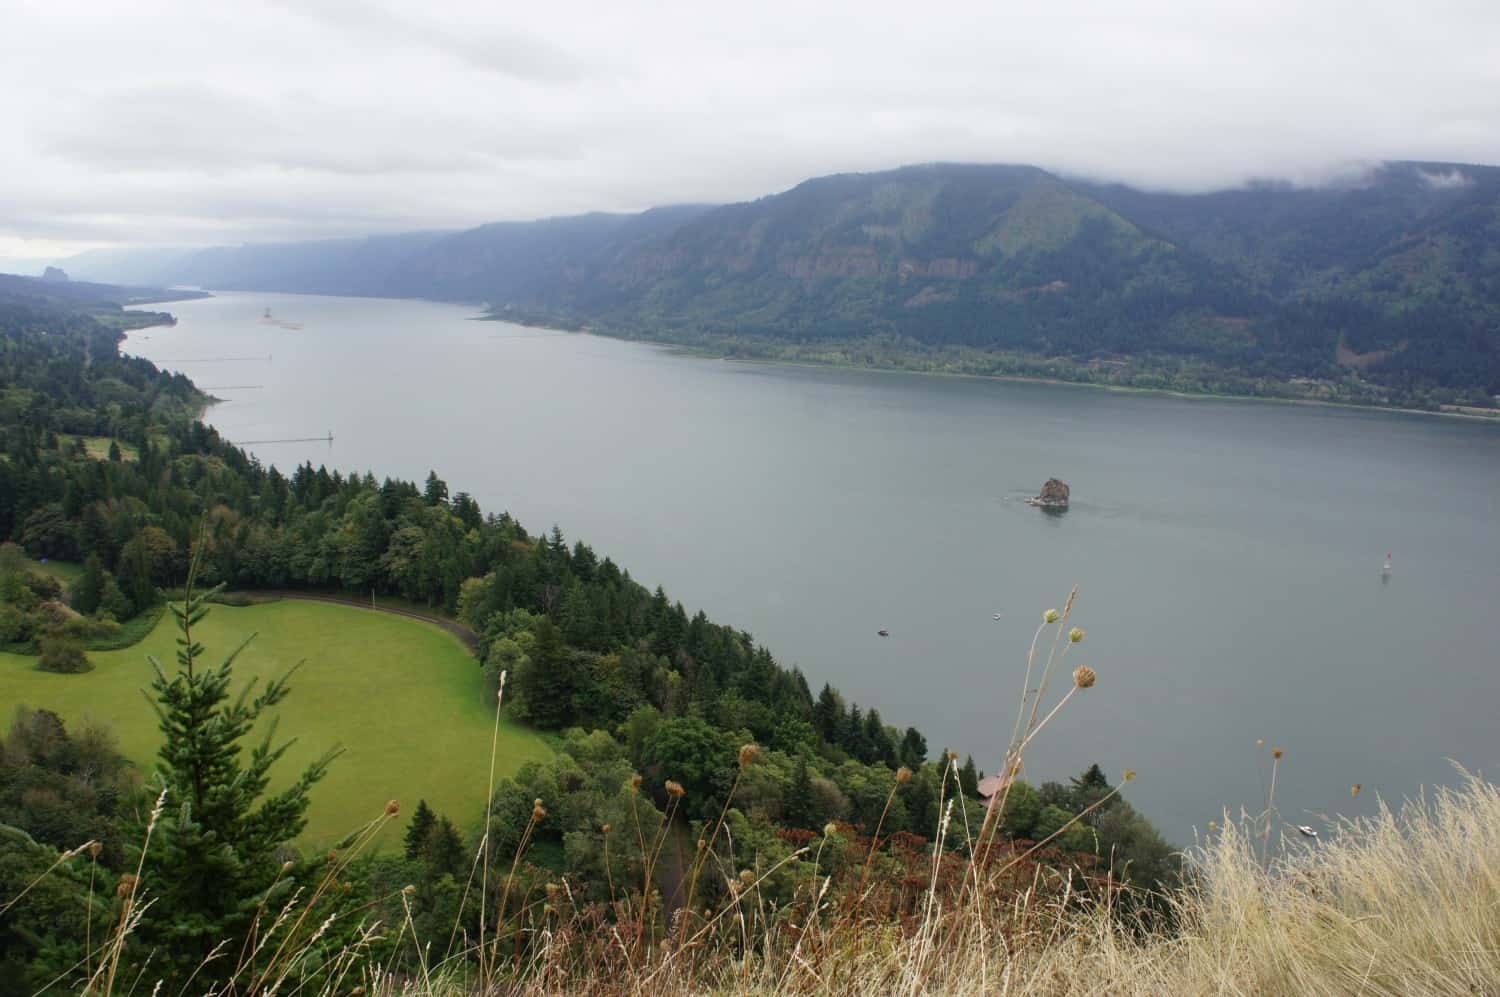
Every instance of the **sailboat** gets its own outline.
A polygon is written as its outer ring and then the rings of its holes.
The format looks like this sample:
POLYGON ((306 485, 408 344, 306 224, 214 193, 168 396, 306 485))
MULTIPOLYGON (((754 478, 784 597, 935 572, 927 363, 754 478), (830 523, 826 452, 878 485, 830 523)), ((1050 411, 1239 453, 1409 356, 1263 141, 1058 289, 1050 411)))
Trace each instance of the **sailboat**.
POLYGON ((1388 552, 1382 568, 1382 576, 1390 576, 1392 572, 1392 555, 1388 552))

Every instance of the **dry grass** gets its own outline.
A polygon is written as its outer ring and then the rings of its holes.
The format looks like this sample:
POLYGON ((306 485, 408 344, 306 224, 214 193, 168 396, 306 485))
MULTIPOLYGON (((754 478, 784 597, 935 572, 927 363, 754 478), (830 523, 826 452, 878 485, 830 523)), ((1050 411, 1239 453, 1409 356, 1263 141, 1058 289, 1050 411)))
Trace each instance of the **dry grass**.
MULTIPOLYGON (((830 894, 808 908, 774 912, 758 908, 751 889, 737 896, 715 930, 696 940, 697 949, 660 947, 629 967, 596 947, 597 928, 584 912, 552 916, 534 925, 538 942, 522 976, 494 982, 493 993, 626 995, 879 993, 884 994, 1330 994, 1421 995, 1494 993, 1500 984, 1500 790, 1464 772, 1462 784, 1369 819, 1343 822, 1320 843, 1292 844, 1266 867, 1255 824, 1227 825, 1189 855, 1193 883, 1171 897, 1175 927, 1142 930, 1099 901, 1084 901, 1039 879, 1026 890, 997 890, 949 910, 937 904, 915 923, 856 918, 830 894)), ((371 973, 367 992, 388 997, 455 997, 479 992, 465 979, 400 980, 371 973)))
MULTIPOLYGON (((371 997, 466 997, 470 995, 905 994, 1362 994, 1407 995, 1495 993, 1500 986, 1500 789, 1460 769, 1459 785, 1365 819, 1338 822, 1317 841, 1277 832, 1273 798, 1263 814, 1226 822, 1185 854, 1185 884, 1148 909, 1105 870, 1078 869, 1047 853, 1048 842, 1018 845, 998 836, 1008 784, 976 827, 954 801, 957 767, 950 757, 943 778, 943 816, 930 849, 919 839, 895 862, 899 841, 873 863, 874 846, 833 825, 775 866, 763 867, 737 847, 727 814, 701 832, 703 842, 689 872, 688 904, 667 924, 650 869, 661 854, 667 822, 619 830, 640 837, 646 873, 604 905, 582 902, 564 877, 542 890, 512 889, 532 827, 513 856, 489 856, 481 839, 468 888, 497 901, 483 910, 480 937, 417 938, 404 892, 401 923, 378 924, 356 910, 357 940, 332 961, 333 977, 295 984, 296 969, 321 934, 323 885, 273 916, 227 994, 362 994, 371 997), (799 878, 792 902, 775 905, 761 886, 795 864, 799 878), (382 934, 416 957, 393 970, 369 955, 382 934), (510 870, 501 884, 489 875, 490 867, 510 870)), ((1065 660, 1084 634, 1069 626, 1073 597, 1062 612, 1049 611, 1031 644, 1024 695, 999 770, 1014 779, 1033 740, 1060 708, 1108 678, 1065 660), (1073 681, 1048 707, 1046 689, 1063 674, 1073 681)), ((133 925, 127 914, 93 959, 96 994, 119 993, 107 975, 133 925)), ((390 811, 359 835, 365 844, 390 817, 390 811)), ((132 884, 132 896, 150 896, 150 883, 132 884)), ((740 768, 754 764, 756 751, 746 746, 740 768)))

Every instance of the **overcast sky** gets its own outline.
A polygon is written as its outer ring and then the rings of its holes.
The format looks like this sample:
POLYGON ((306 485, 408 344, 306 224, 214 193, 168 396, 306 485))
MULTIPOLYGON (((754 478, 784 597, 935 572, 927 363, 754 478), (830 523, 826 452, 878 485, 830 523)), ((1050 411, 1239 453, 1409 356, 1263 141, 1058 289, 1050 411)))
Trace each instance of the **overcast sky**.
POLYGON ((50 256, 99 245, 183 245, 349 235, 691 201, 736 201, 784 189, 810 176, 939 160, 1023 163, 1157 187, 1200 189, 1274 176, 1306 182, 1384 158, 1500 163, 1500 0, 1051 0, 915 3, 738 0, 734 3, 417 2, 35 2, 0 1, 0 257, 50 256))

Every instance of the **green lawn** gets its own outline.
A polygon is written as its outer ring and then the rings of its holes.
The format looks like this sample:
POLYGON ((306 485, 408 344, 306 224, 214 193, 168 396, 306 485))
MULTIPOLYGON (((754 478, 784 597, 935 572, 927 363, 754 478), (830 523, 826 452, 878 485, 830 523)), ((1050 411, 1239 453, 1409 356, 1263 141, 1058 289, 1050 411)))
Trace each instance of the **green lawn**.
POLYGON ((37 570, 57 578, 67 588, 84 572, 82 563, 50 560, 46 563, 31 561, 32 566, 37 570))
POLYGON ((59 434, 58 438, 62 441, 71 441, 77 439, 82 439, 88 457, 98 460, 107 460, 111 442, 117 442, 120 446, 122 459, 126 461, 133 461, 139 458, 138 448, 134 445, 108 436, 85 436, 81 437, 68 434, 59 434))
MULTIPOLYGON (((433 625, 350 607, 290 600, 241 608, 214 605, 195 633, 214 665, 254 631, 259 634, 235 662, 236 681, 274 676, 305 658, 290 684, 291 692, 278 709, 280 739, 297 738, 278 767, 283 783, 310 760, 339 743, 346 749, 314 791, 304 845, 322 848, 381 813, 388 799, 401 801, 401 819, 383 834, 383 849, 398 847, 404 824, 420 798, 469 829, 482 820, 494 710, 481 701, 481 670, 458 640, 433 625)), ((143 642, 125 650, 89 653, 96 669, 78 676, 37 672, 34 658, 0 653, 0 703, 52 708, 72 723, 88 717, 105 723, 117 733, 123 753, 149 771, 160 740, 154 712, 142 696, 152 674, 146 655, 153 654, 169 669, 175 668, 175 627, 167 615, 143 642)), ((497 777, 511 774, 525 762, 547 758, 552 752, 535 732, 506 722, 501 725, 496 766, 497 777)))

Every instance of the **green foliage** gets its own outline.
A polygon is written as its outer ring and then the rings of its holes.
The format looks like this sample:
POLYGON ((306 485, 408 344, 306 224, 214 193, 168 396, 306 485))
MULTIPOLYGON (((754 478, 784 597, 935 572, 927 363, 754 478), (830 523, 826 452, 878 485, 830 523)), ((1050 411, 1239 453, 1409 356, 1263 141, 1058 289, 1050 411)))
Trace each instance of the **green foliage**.
POLYGON ((85 614, 92 614, 100 608, 104 598, 105 581, 107 577, 101 560, 97 554, 90 552, 86 558, 83 572, 70 588, 70 596, 72 607, 79 612, 85 614))
POLYGON ((534 641, 515 679, 516 709, 518 715, 541 727, 558 728, 575 716, 575 697, 582 683, 581 669, 583 663, 570 653, 564 644, 561 631, 545 617, 538 620, 533 631, 534 641))
POLYGON ((428 837, 436 821, 436 816, 428 805, 425 799, 421 799, 413 813, 404 836, 405 855, 409 859, 416 859, 426 847, 428 837))
POLYGON ((38 842, 18 828, 0 822, 0 897, 18 902, 0 921, 0 997, 32 997, 59 978, 76 974, 90 956, 89 943, 107 937, 116 917, 110 903, 114 895, 114 875, 92 865, 86 853, 58 864, 59 852, 53 847, 38 842))
POLYGON ((61 635, 50 635, 40 638, 40 656, 36 667, 43 671, 70 674, 85 672, 91 670, 93 666, 85 654, 81 641, 61 635))
POLYGON ((467 869, 467 860, 462 837, 453 822, 447 816, 439 816, 429 830, 419 854, 427 865, 429 878, 460 877, 467 869))
POLYGON ((59 716, 48 710, 35 710, 17 705, 8 733, 0 744, 0 811, 5 820, 41 843, 60 849, 73 849, 91 840, 101 843, 99 862, 117 871, 122 869, 127 819, 139 803, 138 774, 119 752, 113 734, 94 723, 70 733, 59 716))
POLYGON ((645 745, 643 760, 648 770, 661 782, 672 780, 684 786, 689 798, 688 805, 702 808, 706 799, 720 790, 721 774, 727 771, 737 749, 724 734, 696 716, 670 718, 661 722, 645 745))
POLYGON ((1018 780, 1010 786, 1005 798, 1005 808, 1001 816, 1001 829, 1009 837, 1015 839, 1027 839, 1035 837, 1035 829, 1043 808, 1037 792, 1027 783, 1018 780))
POLYGON ((961 790, 964 795, 971 798, 978 798, 978 784, 981 777, 971 754, 965 758, 965 762, 958 772, 958 779, 961 790))
MULTIPOLYGON (((146 881, 153 884, 156 903, 146 910, 139 934, 145 942, 163 946, 165 967, 178 979, 185 978, 222 940, 244 938, 263 909, 278 909, 309 874, 307 869, 283 873, 284 848, 303 830, 310 788, 322 778, 336 751, 323 756, 280 792, 267 793, 272 769, 288 747, 274 744, 275 723, 269 724, 261 741, 242 759, 242 744, 260 717, 287 695, 286 677, 267 683, 256 695, 249 684, 231 698, 234 659, 245 647, 244 643, 212 669, 201 664, 204 648, 193 639, 193 628, 208 612, 202 595, 194 592, 191 575, 184 603, 170 607, 181 636, 175 673, 169 675, 154 657, 152 692, 163 738, 158 771, 166 803, 144 859, 146 881)), ((233 966, 211 963, 198 978, 201 985, 222 977, 233 966)))

